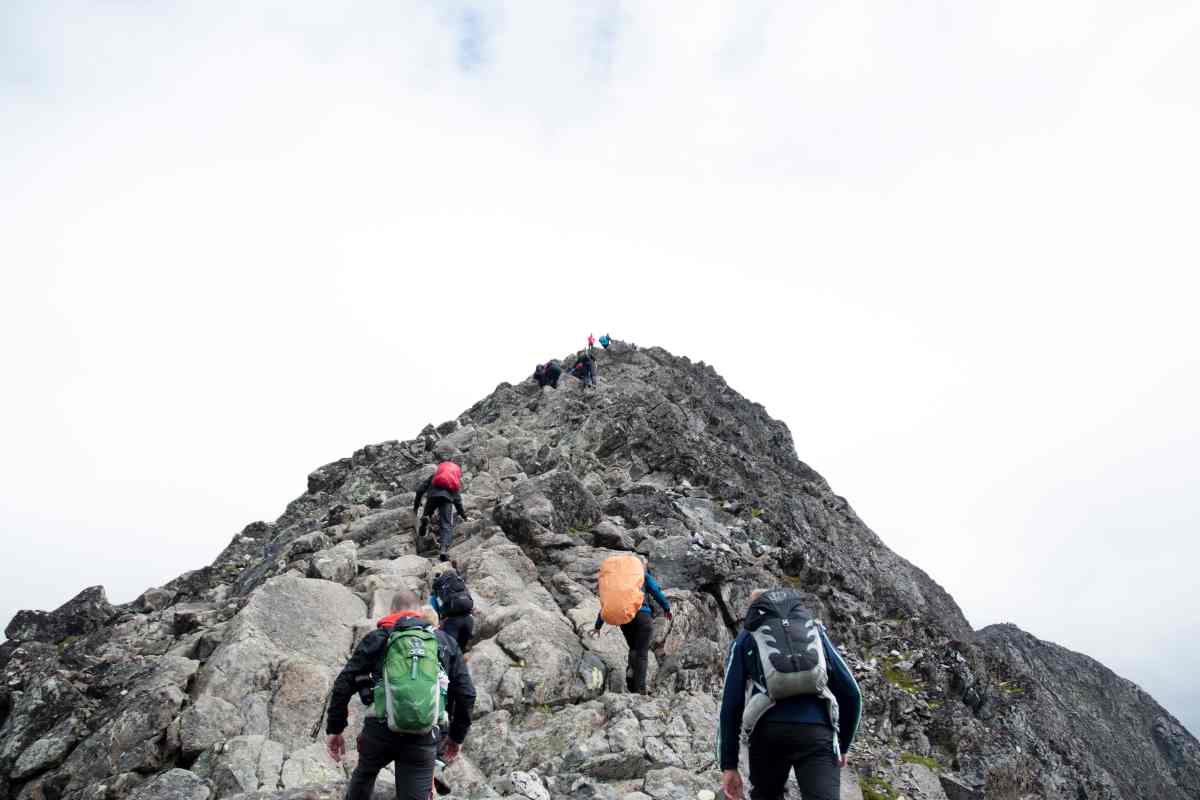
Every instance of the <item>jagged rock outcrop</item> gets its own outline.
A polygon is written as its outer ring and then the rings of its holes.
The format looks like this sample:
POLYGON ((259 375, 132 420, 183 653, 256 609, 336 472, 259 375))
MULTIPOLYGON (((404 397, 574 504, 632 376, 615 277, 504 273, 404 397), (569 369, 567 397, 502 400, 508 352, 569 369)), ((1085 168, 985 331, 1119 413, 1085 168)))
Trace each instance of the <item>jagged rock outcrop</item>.
MULTIPOLYGON (((115 607, 93 586, 55 612, 20 612, 0 649, 0 795, 29 800, 335 798, 355 757, 353 736, 347 765, 334 764, 323 750, 323 710, 336 671, 400 586, 427 592, 433 565, 414 545, 413 492, 441 457, 455 456, 465 469, 464 500, 472 519, 457 528, 452 555, 465 570, 476 600, 477 638, 467 658, 479 692, 475 725, 462 758, 446 771, 456 797, 680 799, 718 788, 713 747, 724 654, 754 588, 785 583, 805 591, 859 678, 865 697, 863 726, 843 787, 844 798, 1057 798, 1181 800, 1200 796, 1200 747, 1181 725, 1144 693, 1098 664, 1004 625, 973 632, 951 597, 923 572, 891 552, 817 473, 797 459, 788 428, 730 389, 711 367, 655 349, 638 350, 620 343, 599 355, 597 390, 564 378, 558 390, 505 384, 454 420, 427 426, 412 439, 371 445, 308 474, 306 491, 274 523, 253 522, 210 564, 115 607), (605 556, 630 549, 645 554, 676 609, 674 622, 656 621, 648 699, 623 690, 626 647, 618 631, 586 636, 596 615, 595 573, 605 556)), ((391 776, 383 774, 376 796, 389 797, 391 776)), ((354 700, 350 725, 361 725, 363 708, 354 700)))

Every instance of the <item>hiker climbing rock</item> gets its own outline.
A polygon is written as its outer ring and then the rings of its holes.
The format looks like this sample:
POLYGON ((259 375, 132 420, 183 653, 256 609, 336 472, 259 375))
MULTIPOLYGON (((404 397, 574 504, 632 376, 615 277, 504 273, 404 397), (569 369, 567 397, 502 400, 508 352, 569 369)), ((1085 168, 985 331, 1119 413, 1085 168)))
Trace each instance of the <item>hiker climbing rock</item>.
POLYGON ((556 359, 552 359, 545 364, 540 364, 535 368, 534 379, 540 387, 550 386, 557 389, 560 376, 562 371, 560 362, 556 359))
POLYGON ((474 606, 473 599, 462 574, 458 569, 457 564, 453 563, 434 577, 430 599, 432 607, 439 615, 441 622, 441 629, 454 638, 460 649, 465 653, 473 634, 475 621, 472 613, 474 606))
POLYGON ((418 512, 423 497, 428 496, 425 502, 425 510, 421 517, 418 532, 418 537, 424 537, 430 518, 435 512, 439 515, 440 529, 439 558, 443 562, 449 560, 448 552, 452 538, 455 508, 463 521, 468 518, 463 506, 461 496, 461 467, 452 461, 443 461, 438 466, 433 475, 417 489, 413 507, 414 514, 418 512))
POLYGON ((612 341, 610 336, 606 333, 599 338, 599 343, 604 350, 607 350, 610 346, 612 341))
POLYGON ((349 800, 369 800, 379 771, 394 762, 397 800, 427 800, 431 796, 440 735, 449 728, 442 761, 453 762, 467 736, 476 695, 466 663, 452 637, 431 627, 423 617, 416 594, 404 589, 393 596, 392 613, 378 621, 376 629, 365 636, 335 680, 327 713, 327 748, 331 757, 339 763, 346 752, 343 734, 348 724, 348 700, 356 692, 370 700, 371 709, 358 738, 358 763, 351 776, 345 797, 349 800), (444 718, 447 699, 452 707, 452 717, 444 718))
POLYGON ((591 386, 595 387, 595 381, 594 358, 589 352, 585 351, 579 354, 570 371, 572 375, 581 381, 584 387, 591 386))
POLYGON ((861 693, 850 670, 828 638, 823 626, 804 608, 800 594, 792 589, 783 588, 754 594, 742 629, 732 644, 728 656, 718 732, 718 754, 725 800, 742 800, 744 793, 738 762, 740 736, 749 737, 750 800, 782 800, 790 771, 794 769, 803 800, 839 800, 840 772, 857 731, 861 712, 861 693))
POLYGON ((651 598, 661 607, 667 619, 673 618, 670 605, 657 583, 645 567, 642 559, 634 554, 610 556, 601 564, 598 580, 598 590, 601 607, 591 635, 598 637, 604 623, 620 626, 629 648, 629 659, 626 675, 627 690, 632 693, 645 694, 649 650, 653 634, 651 598))

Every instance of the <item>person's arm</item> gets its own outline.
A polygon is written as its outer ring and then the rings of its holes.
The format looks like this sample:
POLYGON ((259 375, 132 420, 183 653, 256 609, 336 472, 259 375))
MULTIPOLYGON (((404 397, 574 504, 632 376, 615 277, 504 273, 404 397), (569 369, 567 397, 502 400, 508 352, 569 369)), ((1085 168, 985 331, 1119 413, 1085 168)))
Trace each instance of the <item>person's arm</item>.
POLYGON ((821 637, 824 646, 829 676, 829 687, 837 700, 839 713, 838 732, 840 752, 845 756, 849 751, 857 732, 861 716, 862 699, 860 690, 848 666, 822 628, 821 637))
POLYGON ((430 604, 433 609, 440 617, 442 612, 440 608, 437 593, 431 591, 430 596, 430 604))
POLYGON ((370 633, 359 643, 351 657, 335 680, 331 693, 327 716, 326 732, 330 735, 338 735, 344 731, 348 723, 348 701, 357 692, 364 677, 369 681, 373 668, 379 659, 381 645, 386 644, 387 636, 385 631, 377 630, 370 633))
POLYGON ((460 745, 464 742, 472 723, 472 712, 476 697, 476 691, 473 685, 469 671, 461 652, 456 645, 445 635, 444 640, 449 644, 448 650, 449 654, 447 674, 449 678, 448 693, 454 697, 453 716, 450 722, 449 736, 452 741, 460 745))
POLYGON ((726 666, 725 679, 719 718, 717 742, 717 757, 720 770, 738 770, 739 740, 745 704, 746 676, 743 651, 750 645, 746 637, 739 635, 731 645, 726 666))
POLYGON ((432 475, 417 487, 413 508, 414 513, 419 509, 423 496, 430 490, 432 483, 432 475))
POLYGON ((662 609, 669 618, 671 615, 671 611, 670 604, 657 583, 650 573, 646 571, 645 578, 645 586, 655 601, 662 609))
POLYGON ((602 629, 604 622, 601 613, 598 612, 594 627, 594 632, 598 633, 602 629))
POLYGON ((455 507, 461 519, 466 520, 467 518, 467 514, 464 508, 460 492, 454 492, 452 496, 455 507))

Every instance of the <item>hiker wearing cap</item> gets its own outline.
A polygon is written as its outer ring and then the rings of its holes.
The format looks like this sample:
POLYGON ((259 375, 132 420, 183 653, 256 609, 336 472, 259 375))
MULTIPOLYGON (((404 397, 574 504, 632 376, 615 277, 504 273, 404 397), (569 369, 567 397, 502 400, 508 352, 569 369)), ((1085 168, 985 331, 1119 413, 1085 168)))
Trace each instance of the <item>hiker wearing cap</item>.
POLYGON ((725 800, 743 800, 744 790, 738 767, 739 741, 744 735, 749 741, 750 800, 782 800, 789 775, 794 770, 803 800, 839 800, 840 772, 856 734, 861 714, 861 693, 852 673, 829 639, 822 624, 804 607, 799 591, 783 588, 754 594, 741 631, 731 645, 727 663, 718 734, 718 757, 725 800))

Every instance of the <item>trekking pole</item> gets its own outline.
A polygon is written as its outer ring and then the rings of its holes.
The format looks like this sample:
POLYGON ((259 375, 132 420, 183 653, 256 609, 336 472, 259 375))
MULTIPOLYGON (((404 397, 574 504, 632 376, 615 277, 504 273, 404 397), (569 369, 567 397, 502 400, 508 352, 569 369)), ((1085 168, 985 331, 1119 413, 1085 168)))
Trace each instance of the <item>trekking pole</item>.
POLYGON ((327 693, 321 708, 321 712, 316 722, 310 732, 310 738, 317 740, 319 736, 321 725, 324 720, 326 713, 329 704, 335 687, 331 685, 330 689, 327 693))

